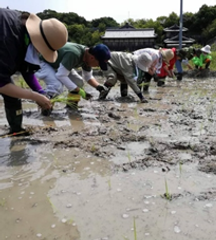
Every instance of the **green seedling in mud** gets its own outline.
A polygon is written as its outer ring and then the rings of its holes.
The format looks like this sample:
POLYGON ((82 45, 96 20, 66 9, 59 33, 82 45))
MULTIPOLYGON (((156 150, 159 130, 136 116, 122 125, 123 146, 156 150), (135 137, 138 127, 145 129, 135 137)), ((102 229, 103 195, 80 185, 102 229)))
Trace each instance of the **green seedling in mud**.
POLYGON ((137 236, 136 225, 136 220, 134 216, 133 221, 134 235, 134 240, 137 240, 137 236))
POLYGON ((72 224, 74 222, 73 219, 74 218, 69 219, 67 222, 68 224, 72 224))
MULTIPOLYGON (((134 240, 137 240, 137 236, 136 223, 136 219, 134 216, 133 220, 133 224, 134 234, 134 240)), ((130 240, 128 238, 124 236, 124 240, 130 240)))
POLYGON ((96 148, 94 144, 91 146, 91 152, 95 152, 96 150, 96 148))
POLYGON ((179 170, 181 176, 182 173, 182 166, 183 164, 180 160, 179 165, 179 170))
POLYGON ((50 204, 52 208, 54 213, 58 212, 57 211, 57 209, 51 201, 49 197, 47 197, 48 201, 50 204))
POLYGON ((110 178, 107 182, 108 184, 109 190, 111 190, 111 180, 110 178))
POLYGON ((166 198, 167 200, 171 201, 172 197, 172 196, 169 192, 167 181, 165 178, 165 194, 161 195, 162 198, 166 198))
POLYGON ((129 151, 127 151, 127 156, 130 163, 131 161, 131 155, 129 151))
POLYGON ((201 122, 200 127, 200 133, 204 128, 204 124, 205 123, 201 122))
POLYGON ((138 113, 138 109, 136 107, 134 110, 134 117, 137 119, 139 115, 138 113))
POLYGON ((4 199, 0 199, 0 207, 4 207, 6 203, 6 200, 4 199))

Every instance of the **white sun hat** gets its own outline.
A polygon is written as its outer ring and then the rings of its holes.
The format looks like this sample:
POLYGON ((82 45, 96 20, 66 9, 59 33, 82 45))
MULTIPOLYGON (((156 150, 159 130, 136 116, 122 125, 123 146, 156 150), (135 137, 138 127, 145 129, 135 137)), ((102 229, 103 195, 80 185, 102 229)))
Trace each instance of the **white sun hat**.
POLYGON ((145 72, 149 72, 148 71, 151 65, 153 60, 152 59, 151 55, 150 54, 146 52, 142 52, 141 54, 133 55, 133 59, 135 63, 138 68, 145 72))
POLYGON ((202 49, 201 47, 201 51, 209 54, 211 53, 211 47, 208 45, 204 46, 202 49))

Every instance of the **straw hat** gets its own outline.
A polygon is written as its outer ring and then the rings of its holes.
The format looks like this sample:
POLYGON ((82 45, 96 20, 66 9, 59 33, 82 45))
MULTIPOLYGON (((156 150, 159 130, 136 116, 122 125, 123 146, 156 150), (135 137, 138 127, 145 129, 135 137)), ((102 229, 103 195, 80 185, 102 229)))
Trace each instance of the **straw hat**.
POLYGON ((64 24, 58 20, 54 18, 49 19, 45 20, 42 21, 39 17, 34 14, 30 14, 26 22, 26 27, 30 37, 32 43, 37 50, 44 58, 46 60, 49 62, 55 62, 57 58, 58 55, 56 50, 57 50, 63 46, 67 41, 68 37, 68 33, 66 28, 64 24))
POLYGON ((143 52, 140 54, 133 55, 133 59, 135 63, 138 68, 145 72, 149 72, 148 71, 152 63, 152 58, 150 54, 146 52, 143 52))
POLYGON ((174 57, 174 54, 172 50, 170 49, 162 49, 160 48, 159 50, 162 56, 163 61, 167 64, 169 65, 170 60, 174 57))
POLYGON ((201 48, 201 51, 209 54, 211 53, 211 47, 208 45, 204 46, 206 47, 201 48))

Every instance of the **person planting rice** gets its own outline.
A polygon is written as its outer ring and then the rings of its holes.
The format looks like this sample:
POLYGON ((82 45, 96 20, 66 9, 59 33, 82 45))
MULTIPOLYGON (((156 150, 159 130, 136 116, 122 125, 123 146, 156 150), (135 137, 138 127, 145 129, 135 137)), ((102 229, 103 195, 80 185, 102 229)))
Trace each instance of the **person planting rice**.
POLYGON ((47 19, 43 21, 37 16, 35 14, 21 13, 17 11, 1 8, 0 9, 0 88, 0 93, 3 96, 7 121, 8 121, 10 128, 9 134, 15 134, 19 132, 25 132, 22 126, 22 119, 23 117, 21 99, 29 99, 35 101, 43 109, 50 109, 52 106, 50 100, 44 96, 44 92, 34 75, 34 71, 39 69, 39 52, 48 62, 54 62, 57 57, 57 50, 67 43, 68 33, 65 25, 55 18, 47 19), (27 83, 33 91, 26 90, 13 84, 11 76, 17 72, 20 72, 27 83))
MULTIPOLYGON (((110 51, 107 46, 103 44, 99 44, 89 48, 89 47, 74 43, 67 42, 62 48, 58 50, 58 56, 57 60, 53 63, 48 63, 43 57, 40 65, 41 69, 35 74, 38 78, 43 80, 46 84, 46 94, 51 98, 55 97, 63 92, 63 86, 66 86, 69 92, 68 97, 73 104, 69 104, 77 108, 78 103, 80 100, 80 96, 87 100, 92 96, 83 89, 84 83, 83 79, 88 82, 88 84, 95 88, 100 92, 105 88, 97 82, 92 73, 92 67, 96 67, 100 66, 101 70, 107 70, 107 62, 111 56, 110 51), (78 74, 74 68, 79 68, 77 67, 82 67, 82 76, 78 74)), ((46 115, 50 114, 50 110, 49 113, 45 109, 44 114, 46 115)))

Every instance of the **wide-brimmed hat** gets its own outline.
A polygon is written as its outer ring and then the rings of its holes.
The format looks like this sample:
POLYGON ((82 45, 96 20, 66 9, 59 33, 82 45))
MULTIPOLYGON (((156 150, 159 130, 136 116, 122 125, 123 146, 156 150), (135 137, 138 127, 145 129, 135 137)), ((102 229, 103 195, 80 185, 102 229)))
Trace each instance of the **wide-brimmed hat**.
POLYGON ((211 47, 208 45, 204 46, 202 49, 201 47, 201 51, 209 54, 211 53, 211 47))
POLYGON ((64 24, 58 20, 54 18, 52 18, 45 20, 41 20, 38 16, 34 14, 30 14, 26 22, 26 27, 30 37, 32 43, 37 50, 44 58, 46 60, 49 62, 55 62, 57 58, 58 55, 56 50, 60 49, 67 42, 68 36, 68 32, 64 24))
POLYGON ((152 63, 152 58, 150 54, 146 52, 142 52, 141 54, 137 54, 133 55, 133 59, 137 67, 141 70, 145 72, 149 72, 148 71, 152 63))
POLYGON ((169 65, 170 60, 174 57, 174 54, 172 50, 170 49, 162 49, 160 48, 159 50, 162 56, 163 61, 167 64, 169 65))
POLYGON ((111 53, 108 47, 104 44, 98 44, 93 47, 89 48, 89 53, 92 55, 98 60, 100 68, 105 71, 107 70, 107 65, 108 59, 109 61, 111 57, 111 53))

